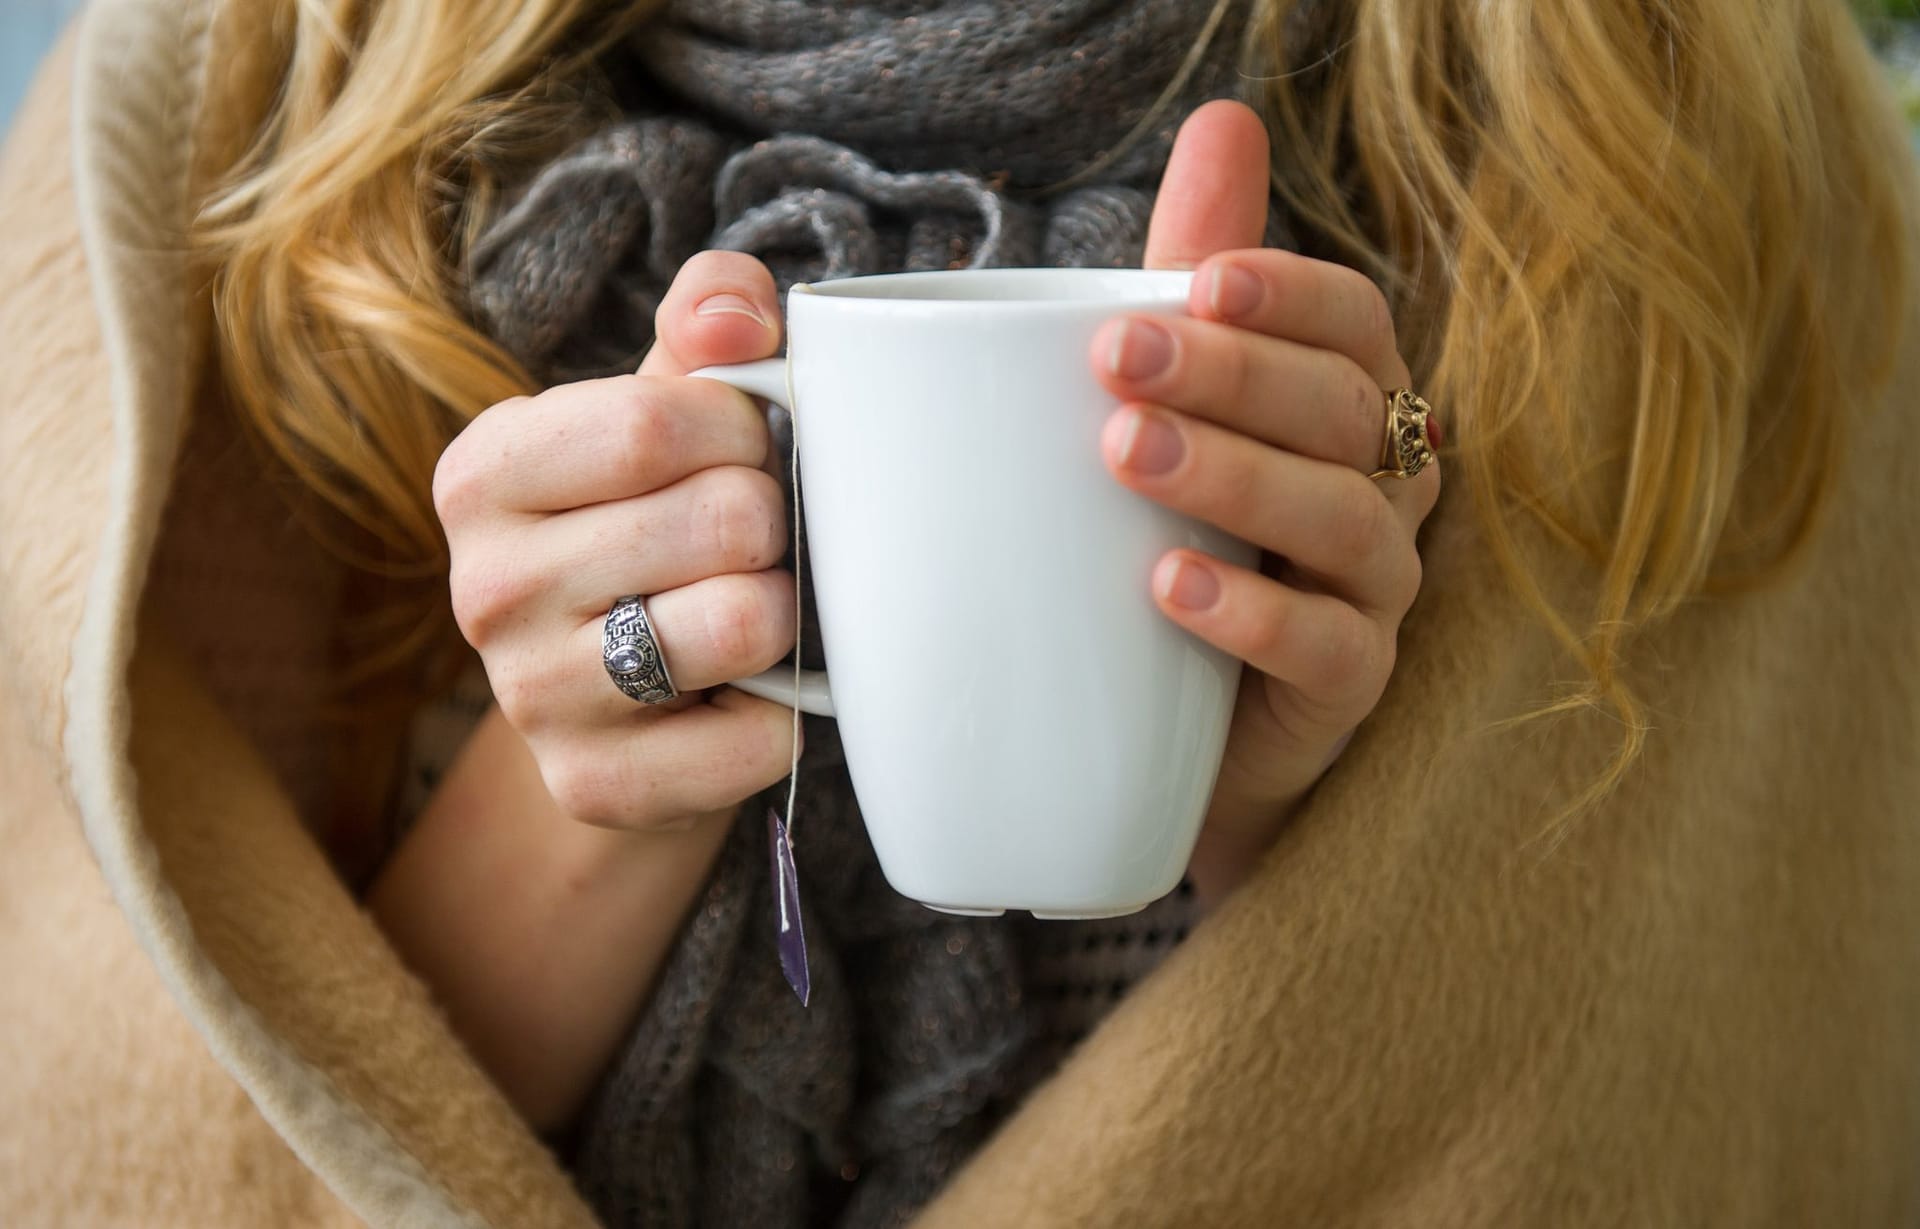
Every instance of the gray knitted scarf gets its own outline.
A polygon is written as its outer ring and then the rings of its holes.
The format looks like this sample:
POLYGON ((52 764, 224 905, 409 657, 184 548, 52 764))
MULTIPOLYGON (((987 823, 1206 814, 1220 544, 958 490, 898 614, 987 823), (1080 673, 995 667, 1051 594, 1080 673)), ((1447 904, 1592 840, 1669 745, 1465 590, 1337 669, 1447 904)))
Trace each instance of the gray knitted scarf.
MULTIPOLYGON (((653 312, 682 262, 704 247, 736 248, 764 259, 779 283, 912 268, 1139 264, 1155 187, 1178 123, 1200 100, 1234 93, 1249 0, 867 0, 705 0, 670 4, 613 68, 635 99, 627 119, 587 139, 536 174, 470 252, 471 305, 477 322, 548 383, 632 369, 653 339, 653 312)), ((900 897, 882 879, 860 820, 833 723, 809 717, 794 832, 814 981, 807 1009, 786 986, 773 950, 773 906, 761 818, 785 787, 750 801, 627 1043, 616 1056, 569 1144, 579 1186, 611 1226, 902 1226, 1057 1058, 1031 1043, 1019 961, 1026 918, 968 919, 933 913, 900 897)), ((808 592, 801 658, 822 665, 808 592)))

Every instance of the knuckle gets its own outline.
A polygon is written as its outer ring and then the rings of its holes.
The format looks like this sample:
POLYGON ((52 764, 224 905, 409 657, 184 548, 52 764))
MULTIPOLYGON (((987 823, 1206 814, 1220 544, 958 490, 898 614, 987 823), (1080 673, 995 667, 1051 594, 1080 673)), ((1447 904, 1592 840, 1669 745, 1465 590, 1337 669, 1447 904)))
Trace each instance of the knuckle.
POLYGON ((1417 552, 1409 550, 1407 562, 1399 573, 1393 597, 1395 612, 1403 617, 1417 599, 1424 582, 1424 565, 1417 552))
POLYGON ((1284 654, 1289 638, 1295 607, 1294 602, 1285 600, 1273 604, 1263 616, 1250 620, 1245 631, 1242 648, 1244 658, 1272 670, 1284 654))
POLYGON ((1259 374, 1253 361, 1253 346, 1248 338, 1239 335, 1238 331, 1220 348, 1221 352, 1216 363, 1208 363, 1216 372, 1215 378, 1221 382, 1221 394, 1235 405, 1257 405, 1263 391, 1258 385, 1259 374))
POLYGON ((603 827, 625 827, 635 816, 646 814, 651 801, 644 776, 631 771, 629 758, 578 742, 551 750, 541 762, 542 775, 556 804, 570 817, 587 825, 603 827))
POLYGON ((1357 698, 1363 702, 1365 710, 1370 712, 1382 696, 1397 664, 1397 637, 1393 635, 1379 635, 1376 630, 1370 641, 1372 647, 1361 681, 1363 688, 1357 698))
POLYGON ((768 588, 754 576, 736 575, 716 578, 723 582, 705 609, 705 632, 716 667, 726 671, 746 671, 771 662, 779 655, 775 648, 780 625, 772 611, 768 588))
POLYGON ((784 552, 784 521, 779 484, 770 474, 740 466, 727 466, 710 471, 710 481, 715 487, 704 501, 708 546, 717 565, 716 572, 754 572, 778 562, 784 552))
POLYGON ((1386 406, 1383 391, 1353 363, 1341 363, 1341 379, 1345 387, 1338 400, 1350 407, 1343 416, 1352 445, 1352 454, 1373 465, 1381 458, 1384 441, 1386 406))
POLYGON ((1328 529, 1335 551, 1343 560, 1358 560, 1371 555, 1386 541, 1393 510, 1375 481, 1356 471, 1344 471, 1332 503, 1332 519, 1328 529))
MULTIPOLYGON (((748 664, 755 669, 763 669, 772 666, 796 647, 795 602, 795 582, 791 573, 780 569, 769 569, 753 575, 758 585, 759 602, 764 613, 761 627, 764 637, 756 657, 748 664)), ((781 712, 789 711, 782 706, 781 712)))
POLYGON ((598 825, 609 821, 608 795, 604 768, 591 762, 590 758, 574 750, 549 750, 538 758, 547 789, 557 805, 569 816, 581 822, 598 825))
POLYGON ((1416 487, 1416 506, 1422 524, 1437 506, 1444 484, 1441 466, 1437 460, 1414 480, 1416 487))
POLYGON ((732 668, 748 658, 755 641, 755 627, 757 611, 743 596, 738 585, 729 585, 708 604, 705 610, 705 632, 715 664, 723 669, 732 668))
POLYGON ((1359 324, 1367 344, 1379 347, 1383 353, 1392 353, 1396 348, 1396 336, 1391 307, 1385 295, 1377 284, 1363 275, 1356 275, 1359 287, 1358 296, 1359 324))
POLYGON ((1313 660, 1310 666, 1313 687, 1329 697, 1347 695, 1364 688, 1374 676, 1382 652, 1372 624, 1356 613, 1331 621, 1323 633, 1315 638, 1313 660))
POLYGON ((501 454, 490 443, 504 421, 503 412, 535 399, 525 395, 518 395, 499 402, 478 414, 445 446, 436 462, 430 489, 433 506, 444 527, 450 528, 469 519, 488 505, 494 485, 494 471, 501 454))
POLYGON ((620 453, 622 471, 635 476, 658 472, 675 454, 681 445, 681 417, 661 381, 635 376, 619 410, 618 429, 612 434, 620 453))
POLYGON ((481 505, 486 491, 484 468, 476 454, 473 428, 469 427, 448 444, 437 460, 431 486, 433 506, 443 526, 449 530, 471 518, 481 505))
POLYGON ((505 629, 511 625, 537 589, 531 572, 515 565, 504 553, 463 551, 454 553, 449 570, 449 589, 452 608, 456 623, 464 638, 476 649, 483 649, 497 641, 505 629))
POLYGON ((791 710, 771 705, 767 710, 738 713, 740 719, 727 724, 727 762, 733 765, 735 775, 723 803, 736 803, 779 780, 789 771, 791 754, 791 710))
POLYGON ((507 722, 524 735, 543 726, 548 700, 554 690, 533 672, 510 663, 489 671, 489 681, 494 700, 507 722))
POLYGON ((1202 505, 1202 515, 1238 524, 1247 521, 1267 500, 1261 472, 1248 456, 1229 449, 1222 455, 1197 446, 1192 464, 1195 480, 1191 485, 1202 505))

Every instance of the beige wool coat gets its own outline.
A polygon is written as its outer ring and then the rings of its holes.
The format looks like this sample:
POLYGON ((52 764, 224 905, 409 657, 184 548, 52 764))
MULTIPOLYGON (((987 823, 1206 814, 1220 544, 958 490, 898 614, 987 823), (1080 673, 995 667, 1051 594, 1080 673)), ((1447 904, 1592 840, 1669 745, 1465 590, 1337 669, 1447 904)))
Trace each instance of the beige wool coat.
MULTIPOLYGON (((1658 725, 1632 781, 1555 847, 1534 840, 1553 808, 1603 763, 1613 733, 1599 717, 1494 728, 1547 697, 1572 669, 1498 581, 1463 499, 1447 498, 1427 531, 1427 589, 1403 633, 1403 659, 1386 700, 1250 880, 1107 1019, 929 1207, 916 1226, 1912 1226, 1920 1222, 1920 494, 1913 472, 1918 348, 1909 345, 1887 404, 1857 425, 1836 502, 1804 563, 1759 594, 1695 603, 1641 645, 1637 681, 1658 725)), ((271 91, 255 7, 240 0, 99 0, 45 69, 0 164, 0 1226, 589 1226, 593 1220, 556 1161, 498 1094, 333 871, 284 784, 311 745, 313 695, 274 693, 269 664, 306 652, 325 611, 322 564, 287 542, 270 493, 216 444, 231 427, 207 392, 208 308, 179 242, 194 202, 257 120, 271 91), (248 617, 163 561, 176 542, 207 534, 288 580, 257 599, 274 618, 248 617)))

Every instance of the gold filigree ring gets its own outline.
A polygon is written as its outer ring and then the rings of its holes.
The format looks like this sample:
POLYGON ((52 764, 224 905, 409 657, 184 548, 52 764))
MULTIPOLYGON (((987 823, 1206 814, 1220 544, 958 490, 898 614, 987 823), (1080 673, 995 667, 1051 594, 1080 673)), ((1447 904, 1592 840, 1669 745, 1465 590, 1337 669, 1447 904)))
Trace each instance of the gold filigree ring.
POLYGON ((1368 476, 1374 479, 1389 477, 1404 479, 1414 477, 1435 459, 1442 435, 1440 424, 1429 403, 1408 388, 1385 392, 1386 408, 1385 435, 1379 469, 1368 476))

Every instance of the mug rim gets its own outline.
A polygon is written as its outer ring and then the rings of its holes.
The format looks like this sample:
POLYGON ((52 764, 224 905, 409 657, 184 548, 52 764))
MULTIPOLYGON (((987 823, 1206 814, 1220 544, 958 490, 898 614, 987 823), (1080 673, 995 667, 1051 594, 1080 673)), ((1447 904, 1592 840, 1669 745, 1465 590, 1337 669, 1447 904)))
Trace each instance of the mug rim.
POLYGON ((789 292, 790 309, 805 303, 831 303, 844 308, 896 309, 909 305, 915 310, 966 310, 989 306, 999 309, 1080 310, 1095 306, 1109 311, 1185 304, 1193 276, 1190 270, 1151 270, 1136 268, 1020 267, 983 269, 937 270, 865 275, 793 284, 789 292), (1080 293, 1037 293, 1044 284, 1079 284, 1080 293), (1004 293, 980 292, 997 283, 1008 287, 1004 293), (946 287, 947 293, 917 293, 930 286, 946 287), (970 294, 953 294, 960 286, 970 288, 970 294))

